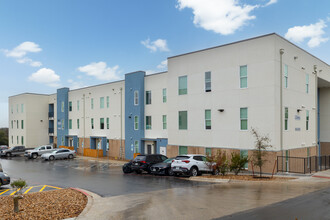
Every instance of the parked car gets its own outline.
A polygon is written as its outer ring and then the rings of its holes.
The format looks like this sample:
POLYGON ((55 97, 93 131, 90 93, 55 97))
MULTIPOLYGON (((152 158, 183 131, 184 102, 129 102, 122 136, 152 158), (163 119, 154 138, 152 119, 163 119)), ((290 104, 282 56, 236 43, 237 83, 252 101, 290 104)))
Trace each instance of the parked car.
POLYGON ((204 155, 190 154, 188 155, 180 155, 176 157, 173 161, 171 165, 174 175, 188 175, 193 176, 202 175, 202 173, 208 173, 217 174, 218 171, 215 169, 213 169, 212 165, 208 162, 206 156, 204 155))
POLYGON ((163 162, 152 165, 150 169, 152 174, 159 175, 168 175, 172 176, 173 174, 171 167, 172 161, 176 158, 169 158, 163 161, 163 162))
POLYGON ((57 149, 59 150, 54 150, 50 153, 46 153, 41 155, 41 158, 45 160, 52 160, 50 161, 57 159, 72 159, 76 156, 76 152, 72 150, 66 149, 57 149))
POLYGON ((0 150, 3 150, 8 149, 8 146, 6 145, 1 145, 0 148, 0 150))
POLYGON ((143 154, 139 155, 129 163, 125 164, 123 168, 125 174, 124 167, 127 172, 130 168, 131 169, 130 172, 135 172, 139 174, 143 172, 141 171, 147 171, 145 172, 151 173, 150 167, 155 164, 158 163, 162 162, 167 159, 169 159, 165 156, 160 154, 152 154, 146 155, 143 154))
POLYGON ((5 149, 0 151, 0 156, 4 156, 9 157, 19 155, 24 155, 26 149, 27 150, 32 148, 28 148, 28 149, 23 146, 15 146, 8 149, 5 149))
POLYGON ((4 172, 3 171, 1 164, 0 165, 0 188, 2 185, 6 185, 10 184, 10 177, 4 172))
POLYGON ((40 156, 45 153, 49 153, 53 151, 53 146, 51 145, 43 145, 31 150, 26 150, 24 156, 28 158, 32 158, 35 159, 39 156, 40 156))

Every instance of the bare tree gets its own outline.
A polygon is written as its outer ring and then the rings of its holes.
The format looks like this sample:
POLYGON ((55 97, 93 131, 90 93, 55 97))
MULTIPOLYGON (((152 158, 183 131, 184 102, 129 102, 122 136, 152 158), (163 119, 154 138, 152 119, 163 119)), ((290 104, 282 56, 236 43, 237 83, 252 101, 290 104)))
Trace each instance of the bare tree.
POLYGON ((252 128, 251 132, 252 134, 255 138, 255 149, 253 152, 252 159, 253 165, 259 167, 260 171, 260 179, 262 176, 262 168, 266 161, 268 160, 264 158, 267 154, 267 149, 272 147, 270 144, 271 139, 267 136, 269 135, 262 135, 254 128, 252 128))

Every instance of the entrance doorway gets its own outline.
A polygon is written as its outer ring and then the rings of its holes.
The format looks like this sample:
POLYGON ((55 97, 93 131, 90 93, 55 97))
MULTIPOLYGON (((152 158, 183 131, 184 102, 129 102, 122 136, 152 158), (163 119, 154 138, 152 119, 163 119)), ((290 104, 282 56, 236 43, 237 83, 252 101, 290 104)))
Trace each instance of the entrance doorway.
POLYGON ((146 141, 145 144, 145 153, 148 154, 156 154, 157 152, 157 147, 155 143, 156 142, 146 141))

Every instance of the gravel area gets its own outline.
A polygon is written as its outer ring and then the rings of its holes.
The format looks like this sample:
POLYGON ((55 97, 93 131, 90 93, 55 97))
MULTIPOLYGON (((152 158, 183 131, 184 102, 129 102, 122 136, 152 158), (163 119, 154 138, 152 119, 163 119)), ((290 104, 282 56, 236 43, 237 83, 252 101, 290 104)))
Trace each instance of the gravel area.
POLYGON ((19 204, 20 212, 15 214, 13 210, 13 196, 6 196, 0 197, 0 219, 6 220, 13 219, 17 220, 32 219, 44 220, 49 219, 61 219, 72 218, 78 216, 82 212, 85 207, 87 203, 87 197, 82 193, 78 191, 71 189, 62 189, 58 190, 54 190, 50 191, 42 192, 31 193, 24 195, 24 199, 19 200, 19 204))
POLYGON ((287 177, 278 177, 274 176, 272 179, 271 176, 263 175, 263 177, 259 179, 259 175, 255 175, 254 177, 251 175, 235 175, 229 174, 224 176, 220 175, 215 176, 213 175, 207 175, 200 177, 202 178, 219 179, 226 179, 235 180, 252 181, 287 181, 292 180, 297 178, 287 177))

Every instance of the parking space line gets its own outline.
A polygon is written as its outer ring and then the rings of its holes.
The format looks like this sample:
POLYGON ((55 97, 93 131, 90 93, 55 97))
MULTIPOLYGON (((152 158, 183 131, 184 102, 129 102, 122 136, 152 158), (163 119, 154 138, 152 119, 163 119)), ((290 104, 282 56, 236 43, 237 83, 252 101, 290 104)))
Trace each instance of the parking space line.
POLYGON ((47 185, 47 187, 58 189, 62 189, 63 188, 52 186, 47 185))
POLYGON ((40 190, 39 192, 42 192, 47 186, 48 185, 44 185, 40 190))
POLYGON ((29 189, 24 192, 24 194, 26 194, 34 187, 30 187, 29 189))
POLYGON ((9 191, 11 189, 7 189, 2 192, 0 194, 1 195, 9 191))
POLYGON ((14 195, 18 190, 19 192, 19 189, 15 191, 10 194, 10 195, 14 195))

